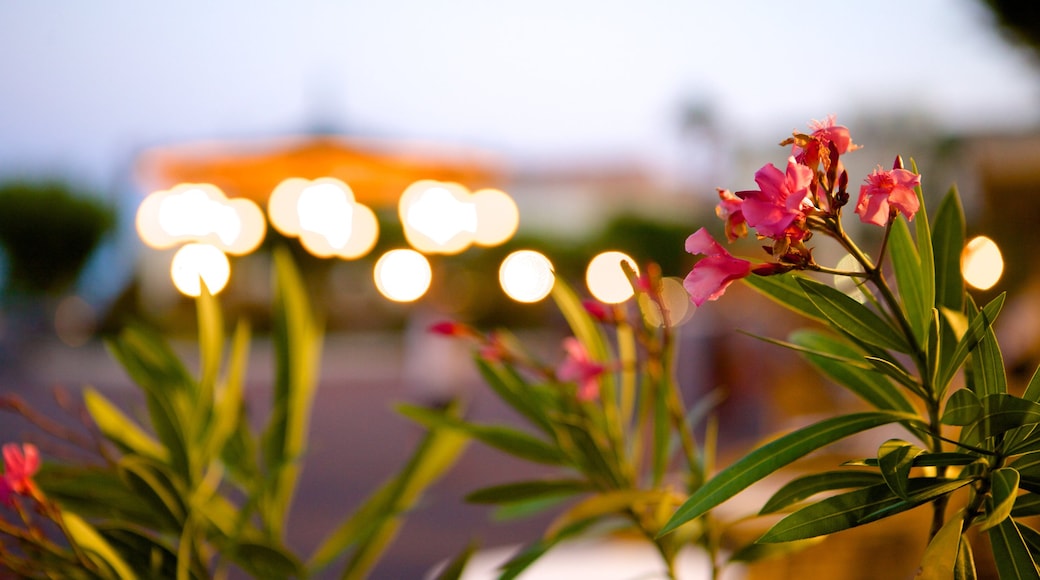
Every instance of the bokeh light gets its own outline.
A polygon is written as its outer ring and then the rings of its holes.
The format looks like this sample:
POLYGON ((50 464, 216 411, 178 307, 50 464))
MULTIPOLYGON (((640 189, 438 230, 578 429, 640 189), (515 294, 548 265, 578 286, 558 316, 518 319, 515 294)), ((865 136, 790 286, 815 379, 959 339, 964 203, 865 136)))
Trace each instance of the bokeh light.
POLYGON ((514 200, 505 192, 494 189, 484 189, 473 194, 472 201, 476 208, 477 218, 477 226, 474 238, 475 243, 482 246, 494 246, 502 244, 512 238, 519 226, 519 210, 514 200))
POLYGON ((311 254, 321 258, 336 257, 351 259, 362 257, 373 248, 379 235, 378 223, 375 213, 368 207, 357 202, 352 191, 346 183, 334 178, 321 178, 312 181, 300 178, 289 178, 279 184, 268 199, 268 214, 274 228, 287 237, 298 237, 302 246, 311 254))
POLYGON ((616 304, 626 301, 633 296, 634 292, 632 285, 620 263, 626 262, 637 274, 639 270, 634 260, 623 252, 615 251, 607 251, 599 254, 590 261, 586 271, 586 283, 592 296, 603 303, 616 304))
POLYGON ((387 252, 377 260, 374 270, 374 276, 376 287, 383 296, 391 300, 399 302, 412 302, 423 296, 429 288, 432 280, 432 269, 427 259, 421 254, 411 249, 396 249, 387 252))
POLYGON ((139 236, 144 243, 152 248, 163 249, 184 243, 194 242, 210 244, 225 252, 237 255, 243 255, 253 251, 262 241, 266 232, 266 224, 261 210, 253 201, 243 198, 228 199, 220 189, 210 184, 180 184, 171 189, 154 192, 145 198, 137 209, 136 226, 139 236))
POLYGON ((961 260, 962 272, 965 282, 969 285, 980 290, 987 290, 993 287, 999 280, 1002 275, 1004 267, 1004 262, 999 248, 993 240, 985 236, 979 236, 970 240, 966 245, 962 253, 961 260))
POLYGON ((196 243, 190 243, 179 249, 174 256, 171 265, 171 277, 176 288, 183 294, 194 297, 201 295, 201 283, 205 283, 210 294, 216 294, 223 290, 230 278, 230 263, 227 257, 221 250, 210 244, 196 243))
POLYGON ((661 279, 661 300, 667 313, 662 313, 662 308, 646 294, 641 294, 638 301, 642 315, 648 324, 659 327, 664 325, 667 317, 667 322, 670 327, 675 327, 683 324, 691 318, 696 309, 692 305, 688 294, 683 286, 681 279, 670 277, 661 279))
POLYGON ((463 186, 457 183, 421 180, 408 187, 402 195, 399 204, 399 214, 408 243, 418 251, 431 254, 457 254, 476 244, 484 246, 495 246, 508 241, 516 233, 519 223, 519 212, 515 203, 509 195, 497 189, 484 189, 472 194, 463 186))
MULTIPOLYGON (((863 278, 836 274, 832 277, 835 288, 861 303, 867 302, 867 297, 860 288, 863 278)), ((847 254, 839 260, 835 268, 837 270, 845 272, 863 272, 862 267, 852 254, 847 254)))
POLYGON ((94 308, 81 297, 77 295, 71 295, 62 298, 56 307, 54 317, 55 332, 60 341, 70 347, 78 347, 87 343, 96 329, 97 316, 94 308))
POLYGON ((499 278, 502 289, 513 300, 524 303, 532 303, 542 300, 550 293, 555 282, 555 277, 552 264, 543 254, 530 250, 519 250, 508 255, 503 261, 500 267, 499 278))

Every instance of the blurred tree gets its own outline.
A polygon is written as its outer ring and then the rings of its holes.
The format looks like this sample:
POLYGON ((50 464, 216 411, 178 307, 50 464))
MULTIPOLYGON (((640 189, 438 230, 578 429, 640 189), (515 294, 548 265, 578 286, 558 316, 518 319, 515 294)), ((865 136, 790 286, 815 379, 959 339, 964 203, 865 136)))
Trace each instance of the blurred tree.
POLYGON ((38 296, 57 296, 69 289, 78 279, 87 261, 102 239, 115 225, 116 215, 113 207, 60 181, 12 181, 0 185, 0 246, 3 250, 7 263, 5 290, 9 295, 38 296))

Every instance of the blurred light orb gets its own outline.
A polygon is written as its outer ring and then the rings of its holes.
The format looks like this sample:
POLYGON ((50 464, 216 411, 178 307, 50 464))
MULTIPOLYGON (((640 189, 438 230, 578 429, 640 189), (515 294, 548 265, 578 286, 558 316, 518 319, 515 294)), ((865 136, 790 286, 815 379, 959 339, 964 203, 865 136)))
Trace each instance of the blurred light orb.
POLYGON ((514 200, 505 192, 494 189, 484 189, 473 194, 472 201, 475 206, 477 217, 477 225, 474 237, 474 242, 482 246, 495 246, 506 242, 514 236, 519 226, 519 210, 514 200))
POLYGON ((357 202, 351 189, 347 184, 335 178, 326 177, 313 180, 290 178, 282 181, 274 190, 268 200, 268 215, 274 228, 285 236, 299 238, 301 245, 311 254, 321 258, 338 257, 344 259, 354 259, 364 256, 374 247, 379 235, 378 221, 374 212, 366 206, 357 202))
POLYGON ((506 294, 515 301, 523 303, 532 303, 540 301, 550 293, 555 282, 553 267, 549 259, 540 253, 530 250, 519 250, 508 255, 503 261, 500 267, 499 276, 500 285, 506 294))
POLYGON ((639 271, 634 260, 623 252, 617 251, 607 251, 599 254, 590 261, 586 271, 586 283, 591 294, 599 301, 608 304, 620 304, 633 296, 634 292, 631 282, 620 264, 625 261, 638 275, 639 271))
POLYGON ((349 200, 345 191, 328 183, 318 183, 304 188, 300 193, 297 202, 297 210, 301 230, 322 234, 333 248, 338 249, 344 247, 350 237, 353 217, 352 200, 349 200))
POLYGON ((187 242, 209 243, 223 251, 237 255, 242 255, 253 251, 262 241, 266 232, 266 222, 258 205, 250 200, 242 198, 228 199, 220 189, 210 184, 180 184, 171 189, 154 192, 145 198, 139 206, 135 219, 136 228, 142 241, 152 248, 163 249, 187 242))
POLYGON ((432 270, 427 258, 418 252, 410 249, 396 249, 387 252, 377 260, 374 270, 374 277, 377 288, 384 297, 397 302, 412 302, 423 296, 429 288, 432 281, 432 270))
MULTIPOLYGON (((858 285, 864 279, 855 277, 840 275, 833 275, 833 281, 835 288, 861 303, 867 302, 867 297, 858 285)), ((863 272, 862 267, 852 254, 847 254, 839 260, 836 266, 837 270, 849 272, 863 272)))
POLYGON ((179 249, 174 256, 171 265, 171 277, 175 286, 182 294, 193 297, 201 296, 201 284, 205 283, 209 293, 215 295, 224 289, 230 277, 230 263, 226 255, 219 249, 213 245, 201 243, 190 243, 179 249))
POLYGON ((684 287, 681 279, 670 277, 661 279, 661 300, 664 306, 664 314, 658 304, 645 294, 639 295, 639 306, 645 321, 650 325, 659 327, 664 326, 666 319, 669 327, 675 327, 685 323, 691 318, 695 310, 684 287))
POLYGON ((78 295, 71 295, 62 299, 57 305, 54 316, 55 333, 61 342, 70 347, 80 347, 87 343, 96 329, 97 316, 94 308, 78 295))
POLYGON ((985 236, 977 236, 969 241, 962 252, 961 260, 962 274, 967 284, 979 290, 987 290, 993 287, 999 280, 1002 275, 1004 267, 1004 262, 998 246, 993 240, 985 236))
POLYGON ((460 184, 430 180, 421 180, 407 187, 399 201, 399 213, 407 241, 413 248, 425 253, 456 254, 468 248, 473 242, 473 237, 477 229, 477 218, 476 207, 468 200, 470 196, 468 190, 460 184))

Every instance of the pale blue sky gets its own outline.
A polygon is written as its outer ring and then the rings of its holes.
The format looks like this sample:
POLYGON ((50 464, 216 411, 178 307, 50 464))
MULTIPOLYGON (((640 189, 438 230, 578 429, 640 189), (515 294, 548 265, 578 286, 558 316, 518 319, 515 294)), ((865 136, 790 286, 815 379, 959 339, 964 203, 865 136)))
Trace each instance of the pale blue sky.
POLYGON ((1040 74, 1020 52, 1002 41, 974 0, 889 0, 869 2, 738 0, 729 2, 581 0, 330 1, 191 0, 165 3, 118 0, 37 2, 0 0, 0 176, 53 169, 105 184, 124 174, 135 150, 148 145, 207 138, 258 137, 300 132, 319 123, 365 135, 432 138, 488 148, 524 159, 606 155, 650 158, 675 146, 677 112, 686 98, 710 102, 734 137, 773 139, 831 112, 846 117, 864 111, 925 110, 943 124, 974 129, 1030 126, 1040 120, 1040 74))

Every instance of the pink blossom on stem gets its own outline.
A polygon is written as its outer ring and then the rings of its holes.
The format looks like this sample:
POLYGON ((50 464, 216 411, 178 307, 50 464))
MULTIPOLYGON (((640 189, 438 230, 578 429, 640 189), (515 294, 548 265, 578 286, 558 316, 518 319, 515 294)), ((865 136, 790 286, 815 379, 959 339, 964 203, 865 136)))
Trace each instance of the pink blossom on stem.
POLYGON ((684 281, 684 286, 693 302, 698 306, 709 300, 717 300, 732 282, 749 275, 751 271, 751 262, 734 257, 712 238, 705 228, 701 228, 686 239, 685 250, 695 255, 705 255, 695 265, 684 281))
POLYGON ((4 471, 3 476, 0 480, 0 501, 10 504, 12 495, 31 495, 36 493, 36 487, 32 478, 38 470, 40 465, 40 459, 38 450, 35 445, 26 443, 22 445, 14 444, 5 444, 2 448, 2 452, 4 464, 4 471))
POLYGON ((592 360, 587 350, 579 340, 573 337, 568 337, 562 342, 567 356, 557 369, 557 377, 562 381, 573 382, 578 385, 577 398, 581 401, 590 401, 599 396, 599 377, 607 370, 605 365, 592 360))
POLYGON ((860 190, 860 194, 855 211, 863 222, 883 226, 887 225, 893 211, 898 211, 911 220, 919 208, 919 202, 914 188, 920 184, 920 176, 904 169, 883 170, 880 166, 867 177, 860 190))
POLYGON ((739 238, 744 237, 747 233, 747 226, 745 218, 742 211, 743 200, 738 197, 727 189, 717 189, 720 201, 716 208, 716 215, 725 221, 725 232, 728 240, 732 242, 739 238))
POLYGON ((859 146, 853 143, 848 129, 844 126, 836 125, 836 115, 830 115, 823 121, 814 120, 810 122, 810 127, 813 131, 810 136, 816 142, 821 144, 822 150, 827 150, 828 143, 833 143, 840 155, 853 150, 859 149, 859 146))
POLYGON ((755 173, 755 180, 761 190, 742 191, 737 193, 743 200, 741 206, 742 214, 748 225, 754 227, 760 235, 768 237, 779 237, 784 235, 787 227, 812 207, 809 188, 814 174, 813 170, 796 162, 793 156, 788 159, 787 171, 783 172, 772 164, 768 164, 755 173))

